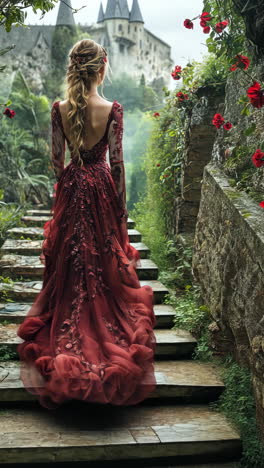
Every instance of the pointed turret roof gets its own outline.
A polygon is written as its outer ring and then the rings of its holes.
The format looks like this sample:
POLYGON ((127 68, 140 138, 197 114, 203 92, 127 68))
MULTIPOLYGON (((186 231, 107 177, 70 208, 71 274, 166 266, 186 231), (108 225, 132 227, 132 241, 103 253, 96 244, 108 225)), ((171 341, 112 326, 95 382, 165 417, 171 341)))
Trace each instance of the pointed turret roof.
POLYGON ((100 8, 98 16, 97 23, 103 22, 104 20, 104 13, 102 3, 101 1, 100 8))
POLYGON ((108 0, 106 10, 104 17, 105 21, 107 19, 129 19, 129 10, 127 0, 108 0))
POLYGON ((71 0, 65 0, 64 2, 60 1, 60 4, 58 13, 57 18, 56 25, 64 25, 75 26, 75 22, 72 11, 71 6, 71 0))
POLYGON ((138 0, 133 0, 133 2, 130 14, 130 22, 137 22, 144 23, 144 21, 141 12, 138 2, 138 0))

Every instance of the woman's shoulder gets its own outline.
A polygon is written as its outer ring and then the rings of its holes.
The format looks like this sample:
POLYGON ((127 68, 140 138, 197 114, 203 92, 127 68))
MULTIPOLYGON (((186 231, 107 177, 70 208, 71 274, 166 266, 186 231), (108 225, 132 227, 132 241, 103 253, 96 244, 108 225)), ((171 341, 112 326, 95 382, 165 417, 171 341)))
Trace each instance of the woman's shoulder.
POLYGON ((119 101, 115 100, 114 99, 112 106, 112 110, 115 117, 119 118, 119 121, 123 116, 123 114, 124 110, 122 105, 119 101))

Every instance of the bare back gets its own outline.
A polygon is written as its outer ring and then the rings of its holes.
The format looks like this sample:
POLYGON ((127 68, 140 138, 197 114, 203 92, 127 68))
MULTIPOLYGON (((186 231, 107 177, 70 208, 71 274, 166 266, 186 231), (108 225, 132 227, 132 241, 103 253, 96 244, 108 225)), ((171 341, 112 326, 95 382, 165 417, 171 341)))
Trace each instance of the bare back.
MULTIPOLYGON (((85 124, 85 135, 84 146, 86 150, 92 149, 103 137, 105 133, 108 121, 109 115, 111 111, 113 103, 109 102, 102 98, 98 96, 91 96, 88 102, 86 107, 85 124)), ((64 132, 67 139, 71 142, 71 137, 69 124, 68 120, 67 115, 69 109, 69 105, 68 100, 60 101, 59 108, 61 116, 64 132)))

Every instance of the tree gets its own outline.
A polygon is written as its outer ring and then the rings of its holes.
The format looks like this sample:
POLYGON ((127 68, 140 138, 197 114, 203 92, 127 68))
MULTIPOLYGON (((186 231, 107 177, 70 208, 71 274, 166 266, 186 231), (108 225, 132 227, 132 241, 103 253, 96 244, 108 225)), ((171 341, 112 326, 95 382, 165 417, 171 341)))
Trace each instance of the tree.
MULTIPOLYGON (((10 32, 12 25, 24 25, 25 20, 27 15, 26 9, 31 7, 34 13, 41 11, 42 15, 41 20, 45 13, 54 8, 58 1, 59 0, 24 0, 20 1, 12 0, 0 0, 0 25, 4 26, 7 32, 10 32)), ((67 5, 68 7, 72 9, 73 13, 77 12, 86 6, 82 6, 81 8, 77 9, 72 8, 67 5)))
MULTIPOLYGON (((155 108, 159 100, 156 94, 152 88, 140 83, 139 85, 134 78, 129 75, 123 72, 119 77, 114 77, 112 83, 105 85, 104 89, 104 93, 108 99, 112 100, 117 99, 120 101, 126 110, 131 110, 139 109, 143 111, 151 110, 155 108)), ((141 77, 141 82, 143 83, 143 79, 141 77)))

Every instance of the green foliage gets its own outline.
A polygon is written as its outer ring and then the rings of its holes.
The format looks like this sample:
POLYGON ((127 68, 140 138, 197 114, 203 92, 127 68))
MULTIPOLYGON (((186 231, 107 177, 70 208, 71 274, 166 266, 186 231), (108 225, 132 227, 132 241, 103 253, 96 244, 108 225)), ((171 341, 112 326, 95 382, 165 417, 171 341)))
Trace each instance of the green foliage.
POLYGON ((46 139, 48 135, 50 121, 49 102, 45 95, 35 95, 31 90, 22 72, 18 71, 12 85, 12 89, 9 96, 10 102, 15 104, 16 115, 13 121, 17 127, 30 132, 36 143, 38 143, 38 138, 42 137, 46 139))
POLYGON ((182 328, 189 331, 199 337, 201 334, 205 326, 209 324, 211 320, 210 313, 209 309, 203 304, 199 306, 200 296, 200 291, 197 285, 186 285, 185 289, 185 293, 181 296, 175 295, 174 300, 174 305, 171 300, 170 303, 174 306, 175 310, 174 324, 174 328, 182 328))
POLYGON ((159 97, 151 87, 145 85, 141 77, 141 83, 139 83, 132 77, 126 73, 122 73, 119 77, 115 77, 111 83, 105 84, 104 89, 104 93, 106 98, 113 101, 118 95, 118 99, 122 104, 125 110, 135 111, 135 109, 139 109, 142 111, 147 111, 156 108, 154 107, 161 104, 159 97))
POLYGON ((156 203, 154 198, 151 200, 148 196, 136 203, 132 211, 130 211, 130 215, 135 221, 138 229, 142 234, 142 241, 148 246, 151 251, 151 255, 150 258, 154 260, 158 265, 160 269, 167 269, 166 250, 166 239, 164 221, 156 203))
POLYGON ((0 25, 4 26, 7 32, 11 31, 12 25, 24 25, 24 22, 27 16, 26 8, 31 7, 34 13, 42 12, 42 15, 54 8, 58 0, 34 0, 28 1, 29 0, 20 1, 8 0, 0 3, 0 25))
MULTIPOLYGON (((227 175, 230 176, 230 185, 240 191, 243 191, 247 193, 254 199, 259 202, 263 200, 264 194, 262 189, 258 190, 252 187, 252 181, 256 176, 256 169, 252 163, 252 156, 256 149, 255 145, 245 145, 240 144, 235 147, 233 147, 230 153, 227 157, 223 165, 224 170, 227 175)), ((260 142, 259 146, 260 148, 263 146, 260 142)))
POLYGON ((216 59, 216 56, 214 54, 210 54, 200 63, 195 63, 195 71, 197 78, 198 86, 209 86, 219 90, 219 91, 224 92, 224 89, 229 71, 228 70, 228 60, 224 55, 216 59))
POLYGON ((2 127, 2 135, 0 138, 0 151, 1 155, 0 164, 0 184, 5 192, 5 200, 14 202, 25 203, 32 189, 39 196, 39 188, 41 185, 46 192, 48 177, 42 174, 34 174, 37 166, 43 162, 39 159, 34 157, 30 159, 28 156, 32 149, 32 141, 30 133, 20 129, 12 122, 3 122, 2 127))
POLYGON ((10 277, 5 277, 0 275, 0 283, 2 283, 2 289, 0 293, 0 300, 2 303, 13 302, 13 301, 10 297, 10 289, 12 289, 14 282, 10 277))
POLYGON ((7 345, 1 345, 0 348, 0 360, 3 361, 11 361, 16 359, 17 357, 17 353, 9 348, 7 345))
POLYGON ((42 192, 47 198, 49 187, 50 160, 49 155, 50 149, 48 140, 50 120, 49 104, 46 96, 36 96, 32 93, 26 80, 22 73, 18 72, 13 83, 12 90, 10 96, 10 103, 15 102, 16 117, 12 120, 5 118, 1 120, 0 153, 1 153, 0 164, 0 183, 5 192, 5 201, 10 202, 17 202, 21 204, 25 203, 32 192, 42 201, 42 192))
POLYGON ((4 192, 2 188, 0 191, 0 246, 2 245, 7 236, 7 230, 17 226, 21 217, 23 214, 23 210, 21 206, 18 206, 14 204, 7 204, 2 201, 4 194, 4 192))
POLYGON ((136 110, 125 112, 124 119, 124 127, 125 129, 123 143, 126 165, 127 195, 127 205, 129 211, 133 209, 134 205, 145 192, 146 190, 146 175, 143 166, 143 161, 147 146, 147 142, 151 133, 153 126, 153 118, 146 112, 144 113, 138 109, 134 109, 136 110))
POLYGON ((213 27, 206 42, 209 52, 215 54, 218 59, 224 57, 228 59, 232 62, 234 57, 245 50, 246 44, 245 29, 245 25, 242 17, 235 8, 233 0, 204 0, 204 11, 209 11, 213 19, 210 24, 214 25, 218 22, 225 20, 229 20, 228 30, 228 34, 225 30, 222 34, 218 34, 213 27), (219 40, 220 36, 222 40, 219 40))
POLYGON ((64 81, 66 70, 66 66, 68 62, 68 55, 69 51, 74 44, 79 40, 79 29, 75 26, 57 25, 53 32, 51 46, 51 71, 46 77, 45 85, 45 89, 47 88, 48 95, 53 101, 57 95, 62 94, 62 88, 64 81))
POLYGON ((256 410, 252 384, 252 378, 249 370, 238 365, 231 356, 227 356, 220 367, 221 375, 225 385, 225 390, 218 401, 211 403, 211 407, 215 410, 223 412, 236 426, 240 433, 243 445, 243 449, 242 458, 240 462, 240 466, 246 468, 263 468, 264 464, 264 446, 259 437, 259 433, 256 424, 256 410))
MULTIPOLYGON (((191 93, 196 90, 203 87, 207 87, 214 88, 214 95, 217 90, 223 94, 228 74, 228 62, 225 56, 222 57, 217 60, 215 54, 210 54, 205 56, 202 62, 193 61, 184 68, 182 72, 182 88, 184 92, 191 93)), ((189 95, 189 98, 192 98, 192 95, 189 95)))

